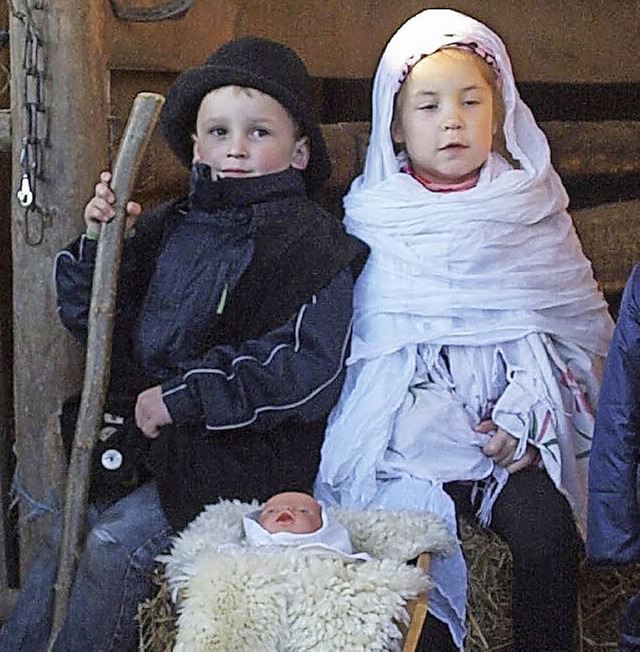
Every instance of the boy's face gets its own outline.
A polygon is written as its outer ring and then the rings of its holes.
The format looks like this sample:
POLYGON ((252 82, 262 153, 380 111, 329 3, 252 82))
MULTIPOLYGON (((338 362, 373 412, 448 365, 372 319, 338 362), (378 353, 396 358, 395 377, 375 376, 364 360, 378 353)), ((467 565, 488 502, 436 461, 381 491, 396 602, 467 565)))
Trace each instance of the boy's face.
POLYGON ((486 160, 491 150, 495 127, 492 89, 472 56, 464 57, 451 56, 446 50, 437 52, 420 60, 412 70, 401 89, 392 126, 392 136, 395 142, 404 145, 415 173, 435 183, 450 184, 463 182, 473 177, 486 160))
POLYGON ((285 532, 300 534, 304 534, 317 531, 322 526, 322 517, 320 504, 312 497, 306 494, 295 492, 285 492, 274 496, 267 501, 260 512, 259 521, 260 525, 270 533, 285 532))
POLYGON ((201 102, 197 118, 193 149, 193 161, 205 163, 211 167, 213 177, 255 177, 283 171, 290 167, 304 171, 310 158, 310 150, 307 137, 298 137, 293 119, 280 103, 271 97, 257 90, 234 86, 226 86, 214 90, 207 94, 201 102))

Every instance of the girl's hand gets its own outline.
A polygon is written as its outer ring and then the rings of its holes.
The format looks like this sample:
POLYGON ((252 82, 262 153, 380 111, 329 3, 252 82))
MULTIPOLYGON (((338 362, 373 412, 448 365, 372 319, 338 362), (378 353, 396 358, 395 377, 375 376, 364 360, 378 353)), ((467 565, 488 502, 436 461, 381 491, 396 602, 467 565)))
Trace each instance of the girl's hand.
POLYGON ((509 473, 514 473, 535 465, 539 464, 540 460, 540 454, 536 447, 528 443, 524 454, 520 459, 514 462, 513 459, 518 446, 518 439, 506 431, 498 427, 490 420, 482 421, 477 427, 475 431, 488 434, 492 432, 491 440, 482 448, 482 452, 489 457, 496 463, 506 468, 509 473))
MULTIPOLYGON (((87 204, 84 211, 84 218, 88 234, 99 235, 101 223, 105 223, 110 221, 115 217, 116 213, 113 204, 115 200, 115 196, 112 191, 109 184, 111 180, 111 173, 107 171, 103 171, 100 175, 100 181, 95 187, 95 193, 93 197, 87 204)), ((126 230, 132 229, 137 219, 141 212, 141 206, 136 202, 130 201, 126 206, 127 213, 126 230)))
POLYGON ((172 423, 172 418, 162 398, 162 390, 160 386, 155 386, 140 393, 138 396, 135 408, 135 412, 136 424, 147 438, 156 439, 160 433, 159 428, 172 423))

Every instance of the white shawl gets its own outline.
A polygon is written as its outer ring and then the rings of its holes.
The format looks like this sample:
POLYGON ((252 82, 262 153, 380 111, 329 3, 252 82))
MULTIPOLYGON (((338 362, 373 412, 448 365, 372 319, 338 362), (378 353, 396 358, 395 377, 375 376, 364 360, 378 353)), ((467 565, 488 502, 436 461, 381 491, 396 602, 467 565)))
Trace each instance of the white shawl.
MULTIPOLYGON (((546 137, 519 96, 505 46, 497 35, 476 20, 450 10, 426 10, 407 21, 387 44, 374 79, 371 138, 362 175, 356 179, 344 201, 346 228, 369 244, 372 253, 356 285, 354 333, 345 387, 329 422, 316 489, 319 498, 350 506, 374 504, 396 506, 404 482, 409 490, 416 477, 410 468, 385 487, 385 455, 400 411, 421 360, 431 370, 443 346, 497 347, 513 341, 526 355, 526 359, 507 360, 511 367, 532 363, 543 383, 542 394, 549 400, 555 434, 565 439, 576 436, 575 420, 566 417, 567 399, 563 404, 558 379, 580 374, 579 380, 593 405, 599 387, 592 368, 596 359, 606 355, 613 325, 567 211, 568 197, 550 161, 550 151, 546 137), (516 169, 494 153, 483 168, 477 186, 464 192, 432 193, 409 175, 400 171, 404 157, 395 155, 390 132, 394 100, 406 65, 447 45, 469 40, 477 42, 496 58, 505 108, 504 137, 509 155, 518 164, 516 169)), ((583 510, 586 473, 576 467, 586 465, 584 443, 577 449, 562 442, 561 448, 577 452, 561 460, 543 453, 543 461, 557 485, 573 498, 580 516, 583 510)), ((419 480, 438 488, 443 479, 438 463, 430 467, 427 459, 419 480)), ((439 502, 443 517, 452 513, 443 495, 424 499, 439 502)), ((458 477, 468 477, 479 465, 471 463, 458 477)), ((462 455, 450 464, 466 464, 462 455)), ((416 498, 411 507, 421 507, 416 498)))

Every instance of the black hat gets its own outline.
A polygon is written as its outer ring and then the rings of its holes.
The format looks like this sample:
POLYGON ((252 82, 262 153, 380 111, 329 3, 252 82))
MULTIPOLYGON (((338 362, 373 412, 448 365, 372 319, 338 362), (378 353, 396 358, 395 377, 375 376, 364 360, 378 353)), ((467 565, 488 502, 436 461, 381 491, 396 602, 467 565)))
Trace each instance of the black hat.
POLYGON ((227 43, 214 52, 201 67, 189 69, 179 75, 167 94, 160 120, 163 133, 170 147, 185 166, 190 168, 193 155, 192 135, 195 131, 196 120, 201 101, 207 93, 222 86, 235 85, 257 89, 273 97, 290 113, 310 141, 311 155, 309 163, 303 174, 308 189, 312 190, 322 185, 330 177, 331 167, 322 133, 312 111, 312 97, 309 75, 303 62, 295 52, 285 45, 265 38, 250 36, 235 39, 227 43))

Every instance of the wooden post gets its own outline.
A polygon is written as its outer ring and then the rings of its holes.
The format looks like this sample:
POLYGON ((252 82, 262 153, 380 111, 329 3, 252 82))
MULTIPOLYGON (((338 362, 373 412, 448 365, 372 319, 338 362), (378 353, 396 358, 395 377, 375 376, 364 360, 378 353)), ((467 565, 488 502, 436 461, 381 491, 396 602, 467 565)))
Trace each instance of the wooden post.
MULTIPOLYGON (((91 195, 100 170, 108 167, 108 78, 103 46, 107 38, 104 0, 49 0, 43 3, 32 0, 12 0, 13 10, 10 24, 12 85, 11 104, 12 171, 12 209, 15 427, 18 477, 21 489, 41 507, 62 502, 64 463, 57 427, 57 414, 65 397, 80 387, 82 361, 81 351, 58 323, 51 277, 56 252, 81 231, 83 206, 91 195), (23 65, 27 27, 24 8, 31 7, 31 19, 36 23, 41 35, 39 64, 46 69, 42 121, 49 142, 43 144, 42 179, 37 181, 35 200, 45 213, 26 213, 15 195, 22 173, 20 152, 30 127, 23 101, 27 76, 23 65), (27 242, 26 217, 30 222, 32 240, 42 239, 36 246, 27 242)), ((29 521, 30 505, 23 499, 20 504, 21 571, 24 576, 50 524, 50 516, 29 521)))
MULTIPOLYGON (((11 161, 9 155, 11 151, 10 112, 8 108, 10 99, 9 60, 9 48, 0 44, 0 108, 0 149, 0 300, 6 308, 0 315, 0 572, 0 620, 3 615, 3 605, 10 594, 8 587, 15 579, 16 559, 14 539, 10 534, 10 527, 7 517, 9 491, 13 468, 12 447, 13 402, 12 385, 12 360, 11 333, 12 315, 8 308, 11 304, 11 234, 10 227, 11 161)), ((0 24, 4 30, 8 27, 8 6, 6 2, 0 9, 0 24)), ((0 43, 8 43, 0 35, 0 43)))

